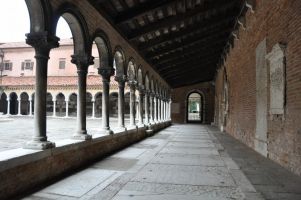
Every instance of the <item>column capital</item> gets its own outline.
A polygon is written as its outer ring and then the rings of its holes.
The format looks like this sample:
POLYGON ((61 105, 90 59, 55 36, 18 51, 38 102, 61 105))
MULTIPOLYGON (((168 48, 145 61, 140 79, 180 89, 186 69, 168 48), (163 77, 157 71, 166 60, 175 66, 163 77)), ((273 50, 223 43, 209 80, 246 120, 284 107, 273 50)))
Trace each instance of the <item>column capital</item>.
POLYGON ((127 82, 129 87, 132 89, 135 89, 137 85, 137 81, 133 80, 128 80, 128 82, 127 82))
POLYGON ((58 42, 60 39, 57 37, 53 35, 49 35, 47 31, 43 32, 33 33, 27 33, 26 36, 26 43, 34 48, 39 51, 48 51, 48 53, 50 49, 59 47, 59 43, 58 42))
POLYGON ((102 77, 103 81, 110 81, 110 76, 111 78, 112 74, 113 76, 115 71, 114 68, 105 67, 102 67, 98 68, 98 75, 99 73, 102 77))
POLYGON ((116 76, 114 80, 119 83, 119 85, 123 86, 123 88, 126 81, 127 80, 126 75, 122 75, 120 76, 116 76))
POLYGON ((72 54, 71 59, 72 57, 71 62, 77 66, 78 72, 81 71, 86 71, 87 74, 88 67, 89 65, 93 65, 94 64, 93 59, 94 61, 94 57, 90 55, 84 54, 80 54, 78 55, 73 55, 72 54))

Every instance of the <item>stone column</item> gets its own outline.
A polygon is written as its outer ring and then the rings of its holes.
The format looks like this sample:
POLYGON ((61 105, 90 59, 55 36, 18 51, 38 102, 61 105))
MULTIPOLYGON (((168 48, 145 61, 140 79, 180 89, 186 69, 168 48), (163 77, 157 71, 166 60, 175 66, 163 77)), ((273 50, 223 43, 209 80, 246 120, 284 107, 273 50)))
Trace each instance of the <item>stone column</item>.
POLYGON ((74 140, 75 139, 84 140, 89 140, 93 137, 92 136, 87 134, 86 125, 86 96, 87 74, 89 65, 93 64, 93 60, 94 58, 92 56, 83 54, 84 55, 72 55, 72 59, 71 62, 75 64, 77 68, 78 80, 78 85, 77 106, 77 129, 76 133, 72 136, 74 140))
POLYGON ((95 117, 95 100, 96 99, 92 98, 92 119, 96 118, 95 117))
POLYGON ((119 92, 118 93, 118 130, 124 131, 126 130, 124 120, 124 100, 125 102, 124 95, 124 90, 126 78, 127 77, 124 76, 120 77, 115 77, 115 79, 118 83, 119 92))
POLYGON ((29 101, 30 105, 29 106, 29 116, 32 116, 32 99, 30 97, 29 101))
POLYGON ((54 99, 53 102, 53 117, 56 117, 56 99, 54 99))
POLYGON ((7 96, 7 115, 10 115, 10 98, 11 97, 7 96))
POLYGON ((164 101, 165 100, 161 99, 161 120, 163 123, 164 119, 164 101))
POLYGON ((66 112, 65 117, 68 118, 69 117, 68 113, 69 107, 69 101, 68 100, 66 101, 65 102, 66 111, 64 112, 66 112))
POLYGON ((138 126, 144 126, 143 121, 143 100, 144 94, 144 90, 140 85, 139 91, 138 89, 139 93, 139 98, 138 107, 139 109, 138 118, 139 116, 138 121, 138 126))
POLYGON ((158 121, 158 100, 156 95, 154 93, 154 122, 157 123, 158 121))
POLYGON ((149 125, 150 121, 149 120, 149 93, 150 95, 149 91, 146 91, 145 94, 145 124, 148 125, 149 125))
POLYGON ((18 103, 18 115, 21 115, 21 97, 20 97, 17 99, 18 103))
POLYGON ((40 33, 33 33, 27 34, 26 43, 34 47, 35 51, 36 66, 35 83, 35 87, 34 122, 34 136, 32 140, 25 145, 25 148, 36 149, 42 149, 42 150, 54 147, 55 145, 54 143, 47 141, 46 126, 46 107, 47 85, 47 72, 50 49, 54 48, 59 46, 58 41, 60 39, 54 36, 49 36, 47 32, 42 32, 40 33))
POLYGON ((150 123, 153 124, 154 122, 154 94, 152 93, 150 93, 150 123))
POLYGON ((157 105, 158 109, 157 111, 158 119, 157 117, 158 122, 161 122, 161 101, 159 95, 157 98, 158 107, 157 105))
POLYGON ((128 85, 130 88, 130 128, 136 128, 135 121, 135 111, 134 113, 135 107, 135 94, 136 84, 137 84, 135 80, 130 80, 128 81, 128 85))
POLYGON ((103 67, 98 69, 98 72, 102 77, 103 92, 102 97, 102 127, 101 132, 107 134, 113 134, 113 132, 114 131, 110 130, 109 119, 109 96, 110 82, 110 78, 114 73, 114 69, 112 68, 107 67, 103 67))

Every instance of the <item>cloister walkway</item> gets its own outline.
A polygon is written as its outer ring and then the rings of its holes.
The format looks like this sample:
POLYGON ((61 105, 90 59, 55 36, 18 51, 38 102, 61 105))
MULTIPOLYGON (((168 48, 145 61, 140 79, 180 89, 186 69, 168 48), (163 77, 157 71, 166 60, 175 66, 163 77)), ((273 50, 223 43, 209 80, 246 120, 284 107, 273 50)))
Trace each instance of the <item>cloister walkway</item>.
POLYGON ((108 199, 121 200, 129 199, 134 200, 185 200, 207 200, 246 199, 252 200, 265 199, 296 199, 301 199, 301 178, 294 175, 273 162, 261 156, 228 135, 220 132, 215 127, 200 125, 172 125, 153 136, 112 155, 47 186, 40 188, 34 193, 22 199, 28 200, 39 199, 64 199, 68 200, 79 199, 99 199, 104 200, 108 199))

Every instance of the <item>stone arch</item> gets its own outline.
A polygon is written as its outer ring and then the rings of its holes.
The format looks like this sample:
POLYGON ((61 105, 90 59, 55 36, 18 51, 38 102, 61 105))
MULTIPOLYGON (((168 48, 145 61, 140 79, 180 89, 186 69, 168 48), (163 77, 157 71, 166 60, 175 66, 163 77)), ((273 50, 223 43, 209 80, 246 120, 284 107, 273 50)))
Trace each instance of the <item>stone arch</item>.
POLYGON ((129 118, 130 116, 130 92, 126 92, 124 97, 125 101, 124 99, 125 103, 124 106, 125 106, 124 108, 125 118, 129 118))
POLYGON ((111 94, 110 92, 110 98, 109 96, 110 104, 109 102, 110 109, 109 107, 110 111, 110 117, 117 117, 118 113, 118 93, 116 92, 112 92, 111 94))
POLYGON ((125 64, 126 62, 123 50, 122 49, 120 46, 118 46, 115 48, 114 59, 114 63, 116 67, 116 69, 115 73, 116 77, 124 77, 125 75, 125 64))
POLYGON ((143 78, 144 80, 143 76, 142 67, 140 64, 137 71, 137 78, 138 86, 144 88, 144 81, 143 78))
POLYGON ((68 112, 69 114, 67 115, 75 117, 77 114, 77 94, 75 93, 71 93, 68 98, 69 102, 68 100, 68 112))
POLYGON ((127 71, 128 80, 132 81, 136 81, 137 74, 136 73, 136 66, 135 61, 132 57, 129 61, 127 71))
POLYGON ((7 96, 5 92, 4 91, 1 95, 0 100, 0 112, 4 114, 7 114, 7 96))
POLYGON ((56 102, 56 114, 57 116, 61 116, 61 117, 66 115, 66 105, 65 96, 64 94, 60 92, 61 93, 59 93, 55 96, 56 102))
POLYGON ((101 117, 102 115, 102 92, 97 92, 99 93, 96 93, 94 97, 95 103, 95 117, 101 117))
MULTIPOLYGON (((99 29, 97 29, 94 34, 93 37, 93 41, 95 42, 99 55, 99 68, 113 68, 113 59, 111 47, 109 39, 105 32, 99 29)), ((92 49, 92 42, 90 49, 92 49)))
POLYGON ((149 76, 148 72, 146 72, 144 80, 145 89, 149 92, 151 89, 149 76))
POLYGON ((9 95, 10 107, 10 113, 7 114, 17 115, 18 113, 18 96, 15 92, 11 92, 9 95))
POLYGON ((46 102, 46 107, 47 115, 50 116, 53 114, 53 99, 54 101, 52 94, 48 92, 47 91, 46 102))
POLYGON ((89 92, 87 92, 86 95, 86 116, 92 116, 93 109, 93 105, 92 101, 93 97, 91 93, 89 92))
POLYGON ((150 81, 150 90, 153 94, 155 91, 154 78, 155 77, 151 76, 150 81))
POLYGON ((74 43, 74 54, 77 55, 82 55, 82 56, 86 54, 90 55, 91 53, 91 48, 89 48, 89 40, 90 42, 88 27, 86 23, 86 21, 84 17, 76 6, 70 3, 64 3, 57 10, 54 22, 55 26, 55 30, 56 32, 57 25, 60 17, 63 17, 66 21, 71 31, 74 43))
POLYGON ((186 93, 185 112, 185 117, 186 123, 192 122, 188 120, 188 106, 189 102, 188 101, 189 97, 191 94, 196 93, 200 95, 201 101, 201 106, 200 104, 201 108, 200 107, 201 112, 200 115, 201 119, 195 122, 201 123, 205 123, 206 121, 205 115, 207 107, 206 104, 205 96, 203 92, 204 91, 202 91, 198 89, 194 89, 189 91, 186 93))
POLYGON ((46 32, 46 31, 51 34, 53 34, 53 30, 51 21, 52 15, 53 14, 48 0, 38 0, 40 1, 32 0, 25 0, 28 9, 30 21, 30 33, 46 32))
POLYGON ((30 111, 29 110, 30 103, 29 102, 29 94, 28 96, 27 92, 23 92, 20 94, 21 112, 19 112, 23 115, 28 115, 30 111))

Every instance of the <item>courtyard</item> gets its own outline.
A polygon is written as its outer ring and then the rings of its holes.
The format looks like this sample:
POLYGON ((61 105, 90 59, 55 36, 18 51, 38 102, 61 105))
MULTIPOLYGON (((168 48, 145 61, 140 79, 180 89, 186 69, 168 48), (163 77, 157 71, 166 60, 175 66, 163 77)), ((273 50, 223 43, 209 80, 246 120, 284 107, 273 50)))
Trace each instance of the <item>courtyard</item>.
MULTIPOLYGON (((24 144, 32 139, 33 135, 34 126, 33 117, 25 116, 9 116, 11 117, 2 116, 0 119, 1 128, 0 133, 0 152, 3 151, 22 147, 24 144)), ((76 130, 76 118, 71 117, 67 118, 61 117, 63 118, 55 118, 48 116, 47 119, 47 132, 48 140, 54 142, 65 139, 70 139, 72 135, 76 130)), ((97 134, 101 128, 102 123, 101 118, 97 118, 93 119, 89 118, 87 120, 87 128, 88 134, 93 135, 97 134)), ((113 131, 117 124, 117 118, 110 118, 110 125, 113 131)), ((129 123, 129 120, 125 119, 125 123, 126 127, 129 123)))

